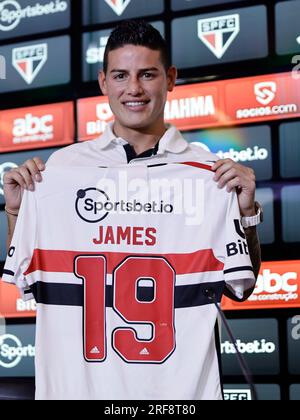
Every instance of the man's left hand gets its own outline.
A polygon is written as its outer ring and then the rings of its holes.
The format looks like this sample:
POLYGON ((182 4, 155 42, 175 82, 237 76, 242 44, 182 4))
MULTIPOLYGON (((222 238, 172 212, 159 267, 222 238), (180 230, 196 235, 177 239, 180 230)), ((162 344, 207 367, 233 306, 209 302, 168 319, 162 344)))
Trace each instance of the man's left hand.
POLYGON ((252 169, 237 163, 230 159, 224 159, 218 161, 212 168, 215 173, 214 179, 218 184, 218 188, 223 188, 226 186, 227 192, 232 192, 236 188, 241 215, 244 217, 256 215, 255 202, 256 180, 254 169, 252 169))

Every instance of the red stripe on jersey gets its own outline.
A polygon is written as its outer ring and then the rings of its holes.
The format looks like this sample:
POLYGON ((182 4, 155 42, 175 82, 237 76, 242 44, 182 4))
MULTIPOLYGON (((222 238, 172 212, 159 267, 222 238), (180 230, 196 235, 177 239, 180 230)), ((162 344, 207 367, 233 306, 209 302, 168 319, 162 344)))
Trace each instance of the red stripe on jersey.
POLYGON ((165 254, 161 255, 145 254, 144 255, 138 254, 117 253, 109 252, 104 253, 71 251, 43 250, 37 249, 34 252, 29 268, 24 274, 25 276, 37 271, 74 273, 74 259, 80 255, 102 255, 106 257, 107 261, 107 273, 112 274, 114 269, 118 267, 127 257, 135 256, 148 257, 163 257, 172 265, 177 275, 199 273, 213 271, 222 271, 224 268, 224 264, 220 261, 216 259, 211 249, 203 250, 188 254, 165 254))
POLYGON ((208 165, 203 164, 196 162, 182 162, 181 164, 190 166, 198 168, 207 170, 213 172, 212 167, 208 165))

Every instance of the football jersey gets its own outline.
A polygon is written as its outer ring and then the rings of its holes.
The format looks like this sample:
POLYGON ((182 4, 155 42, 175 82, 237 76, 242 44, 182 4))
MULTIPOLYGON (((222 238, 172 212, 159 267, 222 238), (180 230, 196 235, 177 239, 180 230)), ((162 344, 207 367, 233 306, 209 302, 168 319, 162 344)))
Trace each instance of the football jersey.
POLYGON ((222 400, 215 328, 218 313, 211 296, 220 303, 225 287, 241 300, 245 291, 254 286, 255 280, 240 216, 236 193, 230 193, 218 188, 210 165, 195 161, 190 162, 148 165, 138 163, 105 167, 70 167, 48 166, 34 192, 25 190, 14 234, 5 265, 3 279, 18 286, 25 300, 34 298, 37 304, 36 355, 36 399, 41 400, 98 400, 222 400))

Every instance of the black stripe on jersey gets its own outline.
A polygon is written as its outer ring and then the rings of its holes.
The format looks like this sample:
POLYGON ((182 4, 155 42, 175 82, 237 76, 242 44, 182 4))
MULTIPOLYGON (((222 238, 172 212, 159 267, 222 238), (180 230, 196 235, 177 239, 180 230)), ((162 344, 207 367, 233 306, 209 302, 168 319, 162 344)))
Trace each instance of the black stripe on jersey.
POLYGON ((213 291, 219 304, 221 301, 225 285, 223 281, 219 282, 211 283, 205 283, 192 285, 182 286, 175 286, 175 308, 180 308, 193 307, 206 305, 212 303, 207 291, 208 289, 211 293, 213 291))
POLYGON ((157 167, 166 166, 170 164, 167 163, 163 163, 159 164, 147 165, 148 168, 157 167))
MULTIPOLYGON (((30 287, 31 291, 35 298, 36 302, 40 304, 66 306, 73 306, 82 307, 83 305, 84 298, 82 285, 66 284, 55 284, 40 282, 38 282, 30 287)), ((221 302, 225 284, 224 280, 219 282, 211 283, 205 283, 193 285, 177 286, 175 288, 175 309, 202 306, 213 303, 206 292, 208 289, 214 292, 218 302, 221 302)), ((144 287, 140 288, 139 299, 142 302, 149 302, 153 295, 153 289, 144 287)), ((112 286, 106 286, 106 307, 113 307, 113 290, 112 286)))
POLYGON ((12 271, 3 269, 5 270, 3 270, 3 276, 5 274, 6 275, 14 277, 15 275, 16 274, 12 271))
POLYGON ((51 305, 74 306, 83 306, 83 285, 65 284, 58 284, 50 283, 38 282, 31 286, 30 288, 33 295, 37 303, 51 305))
POLYGON ((254 272, 253 267, 251 266, 240 266, 242 267, 237 267, 229 269, 224 271, 224 274, 227 274, 240 271, 249 271, 254 272))

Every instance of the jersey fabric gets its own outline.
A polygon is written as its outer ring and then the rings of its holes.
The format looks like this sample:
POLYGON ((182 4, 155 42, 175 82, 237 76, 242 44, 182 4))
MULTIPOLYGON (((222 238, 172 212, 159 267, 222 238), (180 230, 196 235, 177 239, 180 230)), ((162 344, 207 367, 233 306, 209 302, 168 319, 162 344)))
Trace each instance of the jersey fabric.
MULTIPOLYGON (((213 179, 214 175, 207 160, 196 159, 176 161, 162 162, 165 151, 144 160, 133 160, 128 166, 125 151, 110 142, 105 148, 114 148, 115 153, 108 153, 109 162, 99 159, 98 166, 89 166, 88 147, 99 147, 96 143, 84 146, 86 153, 76 167, 76 146, 69 167, 60 167, 59 162, 65 152, 59 153, 56 164, 49 162, 41 183, 36 185, 36 192, 25 191, 11 245, 5 265, 3 279, 18 286, 25 300, 35 298, 37 305, 36 360, 36 399, 41 400, 98 400, 217 400, 222 398, 215 332, 217 311, 211 299, 212 294, 219 303, 226 286, 238 298, 242 299, 244 291, 254 287, 255 280, 244 233, 240 223, 240 215, 236 194, 219 189, 213 179), (115 162, 119 152, 124 162, 115 162)), ((195 152, 186 147, 183 152, 178 150, 177 159, 184 153, 195 156, 195 152)), ((160 141, 159 150, 166 146, 160 141)))

